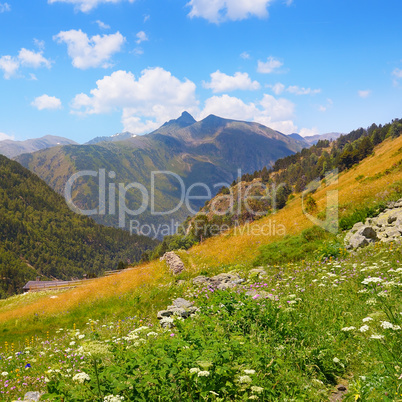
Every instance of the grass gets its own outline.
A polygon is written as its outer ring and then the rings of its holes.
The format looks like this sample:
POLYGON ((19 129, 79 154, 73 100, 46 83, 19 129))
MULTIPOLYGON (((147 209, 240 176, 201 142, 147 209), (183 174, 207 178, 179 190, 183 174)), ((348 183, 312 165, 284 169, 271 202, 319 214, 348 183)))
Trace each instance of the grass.
MULTIPOLYGON (((343 252, 341 237, 322 233, 302 214, 300 196, 296 196, 283 210, 238 229, 210 239, 187 251, 179 251, 187 270, 175 279, 168 273, 164 262, 154 261, 114 276, 98 279, 76 289, 19 296, 0 302, 0 353, 4 360, 0 360, 1 371, 10 373, 7 388, 3 377, 0 389, 5 392, 15 386, 11 395, 20 396, 23 388, 18 381, 24 371, 30 389, 46 389, 44 379, 48 366, 58 370, 68 377, 53 377, 51 391, 56 394, 74 395, 72 400, 89 400, 87 392, 94 392, 97 399, 109 392, 140 400, 155 400, 151 385, 157 382, 167 395, 159 400, 175 399, 171 386, 173 375, 179 375, 178 384, 183 400, 243 400, 249 398, 263 400, 326 400, 336 382, 348 383, 350 397, 360 400, 400 400, 401 348, 397 330, 386 331, 381 325, 382 320, 399 326, 401 309, 400 296, 401 249, 371 247, 354 257, 343 252), (145 323, 148 328, 155 328, 157 311, 166 307, 172 299, 183 296, 190 297, 204 309, 195 323, 190 321, 178 324, 174 337, 159 331, 154 343, 146 336, 138 354, 128 353, 132 344, 121 338, 145 323), (234 270, 245 276, 254 265, 263 265, 269 274, 262 283, 247 283, 248 287, 266 292, 261 298, 245 297, 244 292, 211 294, 191 288, 190 279, 200 273, 210 275, 234 270), (111 354, 99 360, 102 379, 108 387, 100 391, 92 381, 79 387, 69 374, 85 368, 93 380, 96 376, 92 360, 86 358, 82 368, 76 360, 80 343, 72 332, 79 328, 85 340, 111 341, 111 354), (189 370, 206 359, 213 359, 211 375, 215 376, 213 389, 209 389, 201 377, 191 377, 189 370), (369 276, 382 278, 379 286, 385 281, 398 284, 385 287, 363 286, 361 282, 369 276), (247 367, 256 371, 251 383, 240 383, 239 379, 247 367), (238 303, 244 303, 246 313, 229 314, 238 303), (185 346, 192 348, 191 359, 178 352, 185 346), (268 236, 262 233, 261 226, 271 224, 272 234, 268 236), (360 330, 366 317, 373 318, 366 332, 360 330), (264 388, 264 394, 253 393, 251 386, 264 388), (284 225, 286 237, 272 229, 284 225), (142 394, 129 394, 139 383, 142 394), (388 292, 389 297, 381 298, 380 291, 388 292), (151 358, 157 359, 158 365, 152 367, 151 358), (29 344, 31 356, 23 349, 29 344), (29 363, 32 355, 38 364, 29 363), (136 363, 135 369, 129 365, 129 360, 136 363), (151 366, 147 373, 140 367, 151 366), (376 340, 371 335, 385 336, 376 340), (350 331, 341 331, 349 327, 356 327, 350 331), (257 309, 252 302, 261 302, 257 309), (187 394, 189 386, 194 394, 187 394), (118 384, 127 384, 123 390, 118 384), (112 382, 113 376, 121 380, 112 382)), ((340 176, 337 186, 340 204, 341 227, 347 228, 358 220, 376 214, 383 206, 383 200, 401 198, 402 171, 393 167, 401 158, 393 150, 402 147, 402 138, 386 141, 374 150, 376 154, 340 176), (356 182, 355 178, 362 175, 376 179, 356 182)), ((334 185, 316 190, 314 195, 320 216, 325 210, 327 190, 335 189, 334 185)))

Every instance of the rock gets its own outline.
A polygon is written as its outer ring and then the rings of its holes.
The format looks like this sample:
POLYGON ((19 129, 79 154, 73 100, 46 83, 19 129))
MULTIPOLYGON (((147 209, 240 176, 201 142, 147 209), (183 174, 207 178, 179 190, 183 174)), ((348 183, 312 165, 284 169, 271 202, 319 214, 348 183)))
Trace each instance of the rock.
POLYGON ((358 230, 356 234, 363 236, 368 239, 375 240, 377 240, 377 235, 375 230, 370 226, 364 226, 358 230))
POLYGON ((346 391, 347 389, 345 386, 341 385, 337 387, 338 391, 346 391))
POLYGON ((194 305, 193 304, 193 303, 184 299, 185 298, 179 298, 173 301, 173 303, 174 307, 179 308, 189 308, 194 305))
POLYGON ((367 246, 370 242, 369 241, 366 237, 363 236, 358 234, 354 234, 350 239, 349 242, 350 246, 354 249, 367 246))
POLYGON ((206 285, 210 283, 210 278, 202 275, 195 277, 194 279, 193 277, 192 283, 197 286, 201 286, 206 285))
POLYGON ((41 394, 40 392, 36 391, 32 392, 31 390, 31 392, 27 392, 24 396, 24 401, 29 402, 36 402, 40 400, 41 394))
POLYGON ((172 275, 177 275, 181 273, 185 268, 183 263, 179 256, 173 252, 167 252, 163 255, 162 260, 165 260, 169 268, 169 270, 174 274, 172 275))

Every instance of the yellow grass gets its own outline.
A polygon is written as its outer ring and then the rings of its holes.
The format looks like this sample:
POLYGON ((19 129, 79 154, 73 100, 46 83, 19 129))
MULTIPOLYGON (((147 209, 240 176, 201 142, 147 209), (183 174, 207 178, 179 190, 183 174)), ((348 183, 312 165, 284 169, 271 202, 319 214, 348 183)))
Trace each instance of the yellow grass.
MULTIPOLYGON (((218 237, 209 239, 202 244, 192 248, 186 253, 187 269, 189 273, 196 272, 205 267, 216 267, 222 264, 244 263, 251 260, 258 255, 259 247, 279 239, 283 234, 267 236, 260 233, 258 228, 269 223, 270 219, 276 225, 284 225, 287 234, 296 234, 313 225, 302 213, 300 195, 288 205, 277 213, 259 220, 242 228, 245 232, 241 234, 236 233, 232 230, 218 237)), ((168 273, 164 263, 157 261, 149 263, 119 274, 95 280, 78 288, 59 293, 57 298, 50 300, 48 295, 27 305, 17 307, 11 311, 0 311, 0 323, 12 320, 16 323, 25 317, 31 317, 36 313, 48 315, 56 315, 63 312, 70 311, 82 304, 88 304, 100 299, 105 299, 131 292, 140 286, 146 284, 153 284, 168 273)), ((402 171, 396 171, 372 181, 358 182, 355 178, 360 175, 371 177, 390 168, 402 158, 402 153, 397 152, 402 146, 402 137, 392 140, 388 140, 375 149, 375 157, 370 157, 354 168, 340 175, 338 184, 317 191, 314 196, 320 210, 325 210, 327 191, 336 188, 339 192, 339 199, 340 205, 352 204, 356 206, 362 203, 367 199, 379 194, 391 183, 402 179, 402 171)))

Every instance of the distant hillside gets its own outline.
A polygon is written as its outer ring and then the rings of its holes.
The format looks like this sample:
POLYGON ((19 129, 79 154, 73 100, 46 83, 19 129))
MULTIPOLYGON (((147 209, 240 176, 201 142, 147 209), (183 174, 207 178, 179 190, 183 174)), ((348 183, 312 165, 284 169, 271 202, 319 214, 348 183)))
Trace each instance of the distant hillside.
MULTIPOLYGON (((146 211, 133 217, 127 216, 123 226, 129 230, 130 220, 135 220, 147 225, 171 224, 171 219, 180 222, 197 211, 211 195, 215 195, 222 183, 230 183, 237 177, 238 169, 245 173, 272 166, 277 159, 294 154, 302 149, 302 145, 293 139, 260 124, 226 119, 211 115, 197 123, 190 114, 184 112, 179 118, 166 123, 157 130, 147 135, 131 137, 123 141, 105 141, 91 145, 70 145, 20 156, 17 160, 43 179, 60 194, 64 194, 65 184, 74 172, 87 170, 97 172, 101 169, 116 173, 116 177, 110 180, 106 178, 106 184, 121 184, 139 183, 145 187, 149 196, 146 211), (204 196, 204 199, 193 199, 189 201, 192 211, 184 204, 180 207, 182 191, 178 178, 171 175, 157 175, 153 193, 150 188, 151 172, 168 171, 180 176, 185 191, 195 183, 204 183, 209 189, 210 193, 200 186, 191 191, 192 196, 204 196), (156 214, 151 212, 151 203, 153 199, 156 214), (171 210, 175 211, 166 215, 160 214, 171 210)), ((98 178, 87 177, 81 181, 74 183, 73 190, 74 201, 76 206, 83 209, 92 209, 98 207, 98 178)), ((111 226, 119 226, 118 210, 110 214, 92 216, 97 222, 111 226)), ((138 190, 128 193, 126 199, 128 209, 135 210, 140 209, 143 199, 138 190)), ((105 201, 106 211, 109 211, 109 197, 105 201)), ((118 195, 116 192, 113 202, 118 203, 118 195)))
POLYGON ((7 140, 0 141, 0 154, 8 157, 9 158, 13 158, 21 154, 34 152, 40 150, 49 148, 57 146, 66 145, 77 144, 73 141, 62 137, 48 135, 37 139, 31 139, 23 141, 19 141, 7 140))
POLYGON ((43 181, 16 162, 0 155, 0 298, 20 291, 25 282, 39 276, 44 279, 61 279, 82 278, 84 273, 99 274, 106 270, 116 269, 120 261, 126 264, 138 261, 141 253, 147 249, 155 246, 156 242, 146 237, 132 236, 125 231, 104 227, 85 217, 74 213, 68 208, 63 198, 46 185, 43 181))

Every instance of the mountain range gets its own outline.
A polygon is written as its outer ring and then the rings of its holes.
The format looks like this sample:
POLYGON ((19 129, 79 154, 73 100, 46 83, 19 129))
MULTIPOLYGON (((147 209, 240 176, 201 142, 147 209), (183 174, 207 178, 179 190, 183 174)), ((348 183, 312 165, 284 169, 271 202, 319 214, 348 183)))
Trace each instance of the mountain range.
POLYGON ((76 142, 62 137, 55 136, 49 135, 39 138, 22 141, 4 140, 0 141, 0 154, 5 156, 9 158, 13 158, 19 155, 26 153, 31 153, 36 151, 53 147, 57 146, 66 145, 76 144, 76 142))
POLYGON ((97 172, 95 176, 88 176, 72 183, 72 196, 75 206, 81 209, 90 210, 99 207, 99 178, 103 168, 106 176, 105 185, 114 187, 116 191, 105 199, 97 214, 91 215, 97 222, 111 226, 129 228, 130 220, 149 225, 169 224, 172 219, 176 222, 181 222, 189 215, 195 214, 201 206, 218 191, 218 187, 229 184, 237 177, 239 168, 242 173, 253 172, 266 166, 270 167, 278 159, 302 150, 303 145, 297 140, 257 123, 225 119, 211 115, 200 121, 196 121, 189 113, 183 112, 179 118, 167 122, 158 129, 147 135, 133 137, 127 133, 94 143, 82 145, 66 145, 19 156, 15 159, 43 179, 60 194, 64 195, 66 183, 73 174, 84 171, 97 172), (124 198, 128 209, 138 210, 144 202, 146 206, 144 211, 132 219, 128 214, 118 215, 126 207, 119 202, 119 194, 125 191, 124 187, 131 183, 136 183, 137 189, 130 189, 124 198), (204 198, 193 198, 186 204, 180 205, 184 191, 190 190, 192 196, 204 198), (168 172, 175 174, 156 174, 153 189, 150 184, 152 172, 168 172), (138 192, 138 187, 145 188, 148 199, 138 192), (199 187, 189 189, 195 183, 203 183, 199 187), (173 210, 173 212, 165 215, 162 213, 173 210), (114 208, 113 204, 118 205, 123 208, 114 208))

